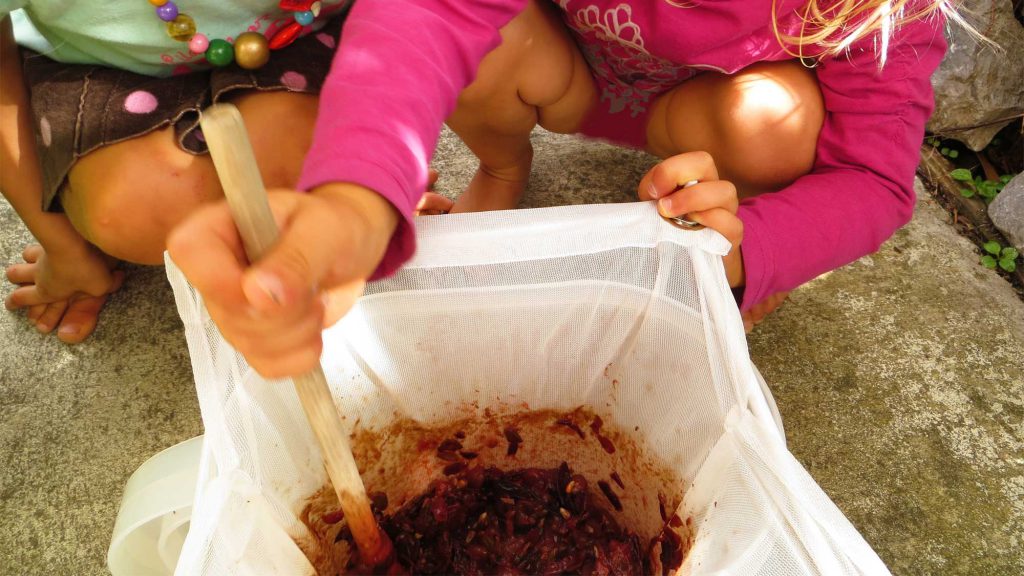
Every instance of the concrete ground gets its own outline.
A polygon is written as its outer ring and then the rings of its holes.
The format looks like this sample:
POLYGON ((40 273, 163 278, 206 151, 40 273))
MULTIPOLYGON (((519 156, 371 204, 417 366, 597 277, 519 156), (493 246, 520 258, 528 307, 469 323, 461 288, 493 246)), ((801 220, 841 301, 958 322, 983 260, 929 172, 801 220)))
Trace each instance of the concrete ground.
MULTIPOLYGON (((896 574, 1024 574, 1024 304, 1002 279, 979 265, 977 251, 947 224, 947 215, 922 193, 914 219, 878 252, 795 291, 788 303, 749 336, 753 359, 769 383, 782 412, 791 450, 896 574)), ((124 483, 138 466, 160 449, 202 433, 183 333, 161 268, 132 268, 126 286, 110 300, 97 333, 83 345, 68 347, 31 329, 20 314, 0 312, 0 574, 101 574, 124 483)), ((538 132, 534 176, 524 206, 630 201, 637 181, 653 160, 646 155, 538 132)), ((450 193, 467 183, 474 167, 467 151, 449 134, 441 141, 435 165, 441 172, 440 190, 450 193)), ((12 263, 30 237, 7 204, 0 203, 0 262, 12 263)))

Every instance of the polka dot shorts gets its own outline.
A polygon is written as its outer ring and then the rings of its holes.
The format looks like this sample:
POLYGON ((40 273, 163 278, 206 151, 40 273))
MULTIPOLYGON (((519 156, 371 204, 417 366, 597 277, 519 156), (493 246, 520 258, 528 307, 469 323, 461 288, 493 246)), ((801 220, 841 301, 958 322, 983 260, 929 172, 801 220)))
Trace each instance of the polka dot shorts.
POLYGON ((287 48, 273 52, 269 62, 258 70, 248 71, 233 64, 223 68, 162 78, 151 77, 99 66, 60 63, 22 48, 24 77, 29 93, 44 184, 43 210, 60 211, 59 193, 66 184, 68 173, 77 159, 101 147, 130 139, 173 125, 177 142, 181 149, 193 154, 205 154, 207 150, 199 125, 199 111, 240 91, 255 90, 265 91, 282 90, 318 95, 331 62, 340 33, 343 16, 333 18, 323 29, 301 38, 287 48))

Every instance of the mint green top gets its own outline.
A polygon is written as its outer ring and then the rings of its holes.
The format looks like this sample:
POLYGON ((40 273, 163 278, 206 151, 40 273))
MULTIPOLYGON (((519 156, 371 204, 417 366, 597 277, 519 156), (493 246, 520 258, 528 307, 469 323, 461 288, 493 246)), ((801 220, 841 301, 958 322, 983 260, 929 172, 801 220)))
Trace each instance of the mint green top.
MULTIPOLYGON (((98 64, 153 76, 165 76, 208 67, 202 54, 191 54, 187 42, 176 41, 167 34, 166 23, 157 16, 155 7, 146 0, 0 0, 0 17, 11 15, 15 36, 19 44, 59 61, 69 63, 98 64)), ((250 30, 262 32, 269 38, 278 30, 292 21, 292 13, 280 9, 276 0, 181 0, 176 2, 180 13, 189 14, 195 21, 197 32, 205 34, 210 40, 219 38, 231 41, 240 33, 250 30)), ((333 12, 341 7, 341 0, 323 0, 322 10, 315 24, 317 28, 333 12)))

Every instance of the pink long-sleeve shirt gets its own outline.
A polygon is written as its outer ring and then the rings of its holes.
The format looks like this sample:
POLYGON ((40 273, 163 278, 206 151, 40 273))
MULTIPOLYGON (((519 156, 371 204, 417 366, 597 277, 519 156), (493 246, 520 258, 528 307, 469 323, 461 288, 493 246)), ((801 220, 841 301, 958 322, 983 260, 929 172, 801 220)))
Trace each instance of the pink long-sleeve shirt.
MULTIPOLYGON (((946 50, 938 16, 910 23, 894 31, 884 67, 880 68, 873 38, 854 43, 846 56, 823 59, 815 69, 826 112, 811 172, 779 192, 763 194, 742 202, 738 212, 745 230, 741 248, 747 282, 741 307, 746 309, 769 295, 787 290, 872 252, 911 217, 914 203, 913 178, 925 124, 933 105, 930 77, 946 50)), ((479 61, 500 42, 499 30, 524 8, 527 0, 358 0, 349 15, 331 73, 324 85, 313 143, 299 185, 306 189, 332 181, 354 182, 380 192, 404 217, 375 276, 388 275, 411 256, 415 247, 412 211, 426 185, 427 167, 445 118, 453 111, 458 93, 473 80, 479 61)), ((685 9, 664 0, 556 0, 591 63, 605 63, 604 76, 620 74, 627 84, 597 77, 604 114, 642 116, 653 95, 703 70, 733 73, 753 63, 793 58, 780 47, 772 27, 772 0, 698 0, 685 9)), ((777 8, 780 31, 796 33, 803 0, 779 0, 777 8)))

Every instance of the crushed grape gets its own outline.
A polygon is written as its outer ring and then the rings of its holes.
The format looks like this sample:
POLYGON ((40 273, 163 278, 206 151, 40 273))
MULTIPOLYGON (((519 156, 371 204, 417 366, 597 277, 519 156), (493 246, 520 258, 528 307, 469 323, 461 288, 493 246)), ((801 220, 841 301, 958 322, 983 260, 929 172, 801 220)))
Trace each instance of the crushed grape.
POLYGON ((504 431, 504 435, 508 443, 507 455, 513 456, 517 453, 519 445, 523 442, 523 440, 517 429, 513 427, 507 427, 504 431))
MULTIPOLYGON (((395 565, 375 568, 385 573, 490 575, 495 574, 569 574, 638 575, 651 573, 650 555, 656 543, 664 544, 658 559, 671 561, 673 570, 682 560, 678 535, 661 533, 645 547, 637 535, 620 527, 607 509, 588 488, 588 481, 563 462, 557 469, 526 468, 509 471, 478 465, 457 467, 457 472, 434 481, 426 492, 414 498, 392 514, 379 516, 380 525, 395 544, 395 565)), ((347 568, 348 573, 366 573, 355 557, 347 568)), ((351 534, 343 530, 341 539, 351 539, 351 534)), ((505 434, 512 445, 516 434, 505 434)))

